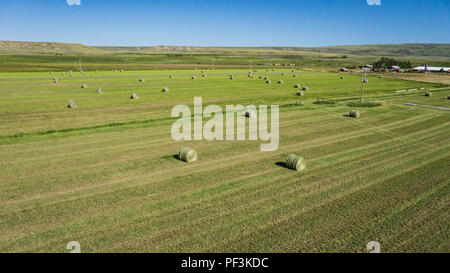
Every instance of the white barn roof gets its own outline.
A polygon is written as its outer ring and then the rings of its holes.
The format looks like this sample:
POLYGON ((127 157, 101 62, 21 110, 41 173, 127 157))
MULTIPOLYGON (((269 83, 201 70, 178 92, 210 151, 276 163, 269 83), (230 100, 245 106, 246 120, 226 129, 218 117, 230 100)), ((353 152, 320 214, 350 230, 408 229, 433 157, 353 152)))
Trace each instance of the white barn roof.
MULTIPOLYGON (((429 66, 428 69, 428 71, 438 72, 442 70, 445 71, 449 71, 450 69, 450 67, 433 67, 429 66)), ((425 66, 419 66, 415 68, 414 69, 414 70, 421 71, 425 71, 425 66)))

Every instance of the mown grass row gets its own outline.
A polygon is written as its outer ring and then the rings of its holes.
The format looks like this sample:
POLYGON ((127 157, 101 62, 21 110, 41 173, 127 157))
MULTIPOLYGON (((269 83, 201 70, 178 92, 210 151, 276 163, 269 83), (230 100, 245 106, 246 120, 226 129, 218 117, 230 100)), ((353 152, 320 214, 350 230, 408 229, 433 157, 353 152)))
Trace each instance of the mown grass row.
MULTIPOLYGON (((206 176, 205 181, 205 183, 210 182, 208 177, 210 176, 206 176)), ((93 199, 99 200, 97 199, 101 196, 96 195, 98 196, 93 197, 93 199)), ((269 180, 268 182, 270 183, 271 181, 274 185, 278 184, 274 182, 269 180)), ((216 174, 216 172, 215 171, 211 171, 211 172, 216 174)), ((181 182, 184 179, 180 179, 180 184, 181 182)), ((186 189, 183 188, 183 193, 186 189)), ((232 171, 236 171, 235 169, 232 171)), ((204 173, 201 174, 204 175, 204 173)), ((42 213, 39 214, 42 215, 42 213)), ((49 215, 46 216, 49 217, 49 215)), ((373 160, 375 159, 370 159, 373 160)), ((244 170, 246 169, 245 167, 244 170)), ((351 163, 350 165, 352 165, 351 163)), ((182 178, 184 178, 183 176, 182 178)), ((185 201, 184 199, 183 201, 185 201)), ((195 199, 195 196, 194 197, 195 199)))

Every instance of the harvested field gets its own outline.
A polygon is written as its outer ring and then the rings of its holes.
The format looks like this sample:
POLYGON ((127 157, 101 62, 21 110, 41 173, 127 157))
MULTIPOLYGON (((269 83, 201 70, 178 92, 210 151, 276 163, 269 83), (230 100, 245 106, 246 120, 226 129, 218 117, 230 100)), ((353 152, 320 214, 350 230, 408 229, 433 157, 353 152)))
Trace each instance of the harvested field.
POLYGON ((449 252, 449 238, 450 146, 448 139, 450 128, 450 111, 406 106, 405 102, 450 107, 450 87, 429 83, 368 76, 365 92, 366 100, 381 103, 376 107, 349 108, 349 103, 358 101, 361 85, 361 76, 348 74, 341 80, 338 73, 296 71, 298 78, 283 76, 278 72, 264 72, 275 83, 282 79, 285 84, 271 84, 247 77, 248 69, 217 69, 192 81, 193 70, 101 71, 83 77, 77 72, 55 84, 48 72, 0 72, 0 252, 66 252, 66 243, 79 240, 84 252, 365 252, 367 242, 376 240, 381 243, 383 252, 449 252), (194 96, 202 96, 204 105, 280 105, 280 145, 276 152, 260 152, 259 141, 174 141, 170 134, 174 119, 169 116, 174 105, 185 104, 192 108, 194 96), (300 173, 281 167, 289 154, 301 155, 307 162, 307 168, 300 173), (195 163, 188 164, 174 157, 184 147, 192 147, 200 155, 195 163), (293 87, 300 78, 302 86, 309 86, 312 91, 302 98, 303 106, 297 108, 293 87), (426 87, 434 96, 427 98, 420 92, 397 95, 394 90, 410 89, 426 87), (361 118, 353 119, 342 115, 354 109, 361 112, 361 118), (334 104, 313 104, 318 97, 332 100, 334 104), (72 100, 80 106, 75 109, 64 107, 72 100), (105 90, 103 95, 93 92, 99 85, 105 90), (139 100, 129 99, 131 93, 139 94, 139 100), (170 92, 161 92, 162 87, 170 88, 170 92), (92 88, 79 88, 83 83, 92 88))

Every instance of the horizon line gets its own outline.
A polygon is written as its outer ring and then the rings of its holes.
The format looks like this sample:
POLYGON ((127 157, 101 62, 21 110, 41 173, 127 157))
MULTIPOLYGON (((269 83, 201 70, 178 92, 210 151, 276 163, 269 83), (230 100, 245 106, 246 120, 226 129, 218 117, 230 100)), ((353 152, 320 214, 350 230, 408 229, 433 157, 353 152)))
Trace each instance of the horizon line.
POLYGON ((87 44, 80 42, 67 42, 45 41, 34 41, 12 40, 0 40, 0 42, 18 42, 41 43, 49 43, 72 44, 78 44, 86 46, 95 47, 190 47, 213 48, 284 48, 282 47, 290 48, 320 48, 329 47, 352 46, 366 46, 389 45, 424 45, 424 44, 431 45, 450 45, 450 43, 437 43, 417 42, 395 43, 379 43, 369 44, 365 43, 361 44, 339 44, 333 45, 311 46, 294 46, 284 45, 262 46, 234 46, 212 45, 151 45, 95 45, 87 44))

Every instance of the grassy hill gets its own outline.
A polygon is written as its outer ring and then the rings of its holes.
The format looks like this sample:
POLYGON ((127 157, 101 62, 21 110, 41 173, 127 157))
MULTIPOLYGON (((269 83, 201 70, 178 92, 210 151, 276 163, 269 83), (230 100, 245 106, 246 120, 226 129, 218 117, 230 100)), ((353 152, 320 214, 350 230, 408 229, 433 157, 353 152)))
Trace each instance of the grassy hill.
POLYGON ((403 57, 401 56, 442 57, 450 58, 450 44, 384 44, 382 45, 358 45, 336 46, 328 47, 306 48, 296 48, 297 50, 313 52, 332 53, 359 55, 382 56, 396 56, 403 57))
POLYGON ((0 54, 28 55, 37 54, 50 54, 65 55, 72 54, 70 55, 79 54, 102 54, 106 52, 94 47, 87 46, 80 44, 59 43, 51 42, 32 42, 10 41, 0 41, 0 54))
POLYGON ((307 48, 309 47, 202 47, 180 46, 128 47, 94 47, 77 44, 73 44, 42 42, 16 42, 0 41, 0 71, 16 72, 21 71, 61 71, 76 70, 81 60, 84 70, 109 70, 120 69, 131 70, 177 68, 210 68, 213 63, 215 68, 236 67, 268 67, 274 64, 294 64, 298 67, 309 67, 335 69, 339 67, 355 68, 366 63, 373 63, 383 56, 411 61, 415 65, 422 65, 426 63, 435 66, 450 66, 450 44, 423 44, 379 45, 341 46, 307 48))
POLYGON ((68 55, 87 55, 100 54, 123 53, 173 53, 234 54, 309 54, 319 54, 323 55, 330 54, 353 55, 362 56, 385 56, 408 57, 437 57, 450 58, 450 44, 390 44, 368 45, 351 45, 320 47, 208 47, 186 46, 149 46, 137 47, 115 46, 88 46, 80 44, 57 43, 51 42, 31 42, 9 41, 0 41, 0 54, 19 55, 47 54, 68 55))
POLYGON ((174 46, 135 47, 115 47, 101 46, 96 48, 106 51, 121 53, 129 52, 156 53, 168 53, 172 52, 183 53, 241 53, 245 54, 252 53, 276 53, 280 54, 293 53, 316 53, 371 56, 387 56, 410 57, 441 57, 450 58, 450 44, 381 44, 379 45, 352 45, 321 47, 204 47, 174 46))

